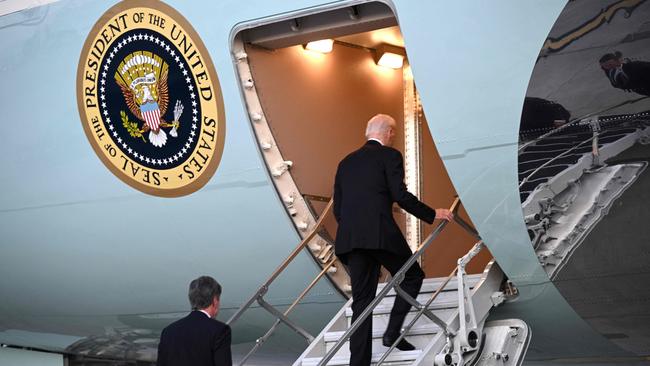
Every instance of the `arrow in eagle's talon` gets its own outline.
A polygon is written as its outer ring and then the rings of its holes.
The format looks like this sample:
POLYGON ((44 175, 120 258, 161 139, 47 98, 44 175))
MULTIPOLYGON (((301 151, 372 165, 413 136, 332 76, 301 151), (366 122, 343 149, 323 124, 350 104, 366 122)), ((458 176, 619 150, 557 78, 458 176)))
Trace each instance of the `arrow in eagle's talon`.
POLYGON ((169 132, 172 137, 176 137, 178 136, 177 131, 177 129, 180 125, 179 119, 183 111, 183 106, 180 100, 177 100, 175 104, 174 113, 173 129, 169 132))
POLYGON ((178 120, 176 120, 172 122, 171 126, 173 127, 171 131, 170 130, 170 134, 172 137, 176 137, 178 136, 177 132, 177 128, 181 125, 180 124, 178 120))

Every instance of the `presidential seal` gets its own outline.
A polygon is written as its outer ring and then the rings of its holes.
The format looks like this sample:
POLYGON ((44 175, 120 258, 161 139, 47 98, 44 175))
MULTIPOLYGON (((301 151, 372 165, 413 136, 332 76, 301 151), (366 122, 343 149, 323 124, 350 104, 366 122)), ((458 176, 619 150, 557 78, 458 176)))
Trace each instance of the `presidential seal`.
POLYGON ((218 166, 224 145, 225 123, 222 97, 217 76, 208 54, 199 37, 186 20, 172 8, 157 0, 125 0, 109 9, 94 26, 87 39, 80 57, 77 79, 77 96, 82 126, 91 145, 104 164, 121 180, 137 189, 150 194, 169 197, 190 194, 205 185, 218 166))

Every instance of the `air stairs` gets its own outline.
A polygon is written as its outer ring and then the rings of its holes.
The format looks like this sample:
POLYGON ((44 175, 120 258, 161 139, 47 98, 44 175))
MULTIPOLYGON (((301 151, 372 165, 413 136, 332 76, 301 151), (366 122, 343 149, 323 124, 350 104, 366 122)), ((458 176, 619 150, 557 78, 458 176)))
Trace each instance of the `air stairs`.
MULTIPOLYGON (((430 244, 444 229, 448 222, 444 221, 438 225, 398 272, 387 282, 378 286, 376 297, 353 324, 350 299, 315 338, 287 316, 325 272, 326 267, 299 296, 284 314, 263 299, 269 287, 277 277, 314 236, 331 206, 331 200, 314 229, 289 256, 257 291, 229 320, 227 324, 232 324, 256 302, 277 319, 272 328, 258 340, 253 348, 237 365, 242 366, 270 337, 279 324, 283 323, 307 340, 309 345, 292 366, 302 366, 349 365, 349 338, 366 318, 372 317, 373 327, 373 346, 372 365, 383 365, 490 366, 494 365, 517 366, 523 361, 530 339, 530 331, 523 321, 515 319, 485 322, 491 310, 516 294, 516 290, 506 281, 503 273, 494 259, 488 264, 482 274, 468 275, 465 270, 466 265, 485 247, 477 232, 457 215, 453 220, 479 240, 466 255, 458 259, 457 266, 447 277, 426 279, 417 298, 412 298, 399 287, 408 268, 419 259, 430 244), (398 295, 413 305, 403 325, 402 334, 391 347, 382 346, 382 335, 387 326, 391 308, 398 295), (412 351, 399 351, 394 347, 404 336, 417 348, 412 351)), ((457 197, 450 209, 455 213, 460 202, 457 197)))
MULTIPOLYGON (((454 339, 446 336, 440 325, 423 315, 416 319, 419 312, 414 307, 406 318, 404 327, 415 321, 405 337, 417 348, 413 351, 400 351, 396 349, 385 355, 389 348, 382 345, 382 336, 387 325, 391 309, 397 293, 392 290, 382 299, 372 313, 373 325, 373 347, 372 364, 376 365, 383 358, 381 365, 519 365, 523 359, 530 339, 530 333, 526 324, 519 320, 510 320, 485 322, 490 310, 503 302, 506 296, 501 290, 503 274, 496 263, 490 262, 482 274, 472 275, 464 275, 464 281, 473 304, 474 316, 468 314, 468 323, 472 322, 471 318, 476 317, 476 334, 482 333, 481 339, 476 339, 476 347, 463 352, 461 342, 455 342, 458 349, 455 353, 453 347, 454 339)), ((463 292, 463 283, 459 292, 457 276, 449 281, 445 278, 426 279, 416 300, 425 305, 440 288, 442 289, 437 296, 426 308, 443 321, 452 329, 459 328, 459 298, 463 292)), ((323 357, 331 351, 351 325, 352 312, 351 308, 352 300, 349 300, 292 366, 322 366, 323 357)), ((325 365, 348 365, 350 354, 347 340, 325 365)), ((386 284, 381 284, 377 291, 379 295, 386 284)))

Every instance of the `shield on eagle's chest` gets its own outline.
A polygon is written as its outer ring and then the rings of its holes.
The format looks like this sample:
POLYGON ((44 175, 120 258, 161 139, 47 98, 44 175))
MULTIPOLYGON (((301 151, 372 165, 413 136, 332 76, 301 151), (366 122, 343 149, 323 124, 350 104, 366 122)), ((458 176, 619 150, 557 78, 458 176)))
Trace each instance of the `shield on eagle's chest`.
POLYGON ((154 132, 158 132, 160 128, 160 112, 159 108, 158 103, 154 102, 150 102, 142 105, 140 107, 141 112, 147 126, 154 132))

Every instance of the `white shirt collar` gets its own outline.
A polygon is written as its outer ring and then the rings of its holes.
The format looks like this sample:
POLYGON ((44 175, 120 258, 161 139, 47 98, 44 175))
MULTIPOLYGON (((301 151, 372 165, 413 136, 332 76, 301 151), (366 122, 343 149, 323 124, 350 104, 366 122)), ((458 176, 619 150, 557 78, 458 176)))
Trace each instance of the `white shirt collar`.
POLYGON ((378 142, 383 146, 384 146, 383 142, 381 140, 374 138, 369 138, 368 141, 372 141, 370 140, 378 142))
POLYGON ((198 310, 203 313, 209 318, 211 318, 210 314, 207 312, 203 310, 198 310))

